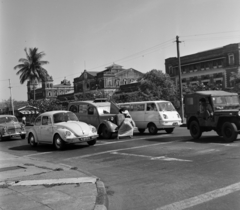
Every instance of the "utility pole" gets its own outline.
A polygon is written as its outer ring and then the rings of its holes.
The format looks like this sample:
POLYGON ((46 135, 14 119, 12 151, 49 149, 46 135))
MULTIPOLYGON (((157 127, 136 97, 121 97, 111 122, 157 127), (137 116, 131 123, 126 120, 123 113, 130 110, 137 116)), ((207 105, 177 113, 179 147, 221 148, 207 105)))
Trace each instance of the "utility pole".
POLYGON ((179 41, 179 36, 176 36, 177 51, 178 61, 179 78, 179 84, 180 96, 180 100, 181 114, 182 122, 184 122, 184 114, 183 101, 182 86, 182 78, 181 73, 182 75, 181 70, 181 63, 179 49, 179 43, 181 43, 181 41, 179 41))
POLYGON ((12 89, 10 80, 9 78, 9 83, 10 95, 10 99, 12 110, 13 116, 14 114, 14 110, 13 101, 11 87, 12 89))

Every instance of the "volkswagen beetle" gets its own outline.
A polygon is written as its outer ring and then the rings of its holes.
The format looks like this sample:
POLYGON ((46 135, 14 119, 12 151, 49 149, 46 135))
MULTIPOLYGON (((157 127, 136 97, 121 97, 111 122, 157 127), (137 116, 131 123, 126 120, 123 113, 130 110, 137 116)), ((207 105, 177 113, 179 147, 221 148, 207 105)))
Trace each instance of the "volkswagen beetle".
POLYGON ((54 111, 46 112, 38 116, 35 121, 33 127, 28 130, 27 137, 28 142, 33 148, 38 144, 53 144, 57 150, 63 149, 66 144, 70 144, 77 143, 86 142, 90 145, 94 145, 98 136, 96 128, 94 126, 87 124, 83 122, 80 122, 75 114, 69 111, 65 111, 61 110, 62 111, 54 111))
POLYGON ((19 136, 23 139, 25 139, 26 133, 25 126, 22 124, 20 124, 16 117, 13 115, 0 115, 0 141, 6 139, 8 139, 14 136, 19 136))

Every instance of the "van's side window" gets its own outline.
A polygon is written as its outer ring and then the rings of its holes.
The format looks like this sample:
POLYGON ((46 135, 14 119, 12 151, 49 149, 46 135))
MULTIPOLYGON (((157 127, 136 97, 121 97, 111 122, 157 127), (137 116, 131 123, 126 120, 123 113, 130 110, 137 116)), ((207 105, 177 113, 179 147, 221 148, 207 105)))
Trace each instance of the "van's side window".
POLYGON ((155 103, 148 103, 147 106, 147 111, 157 111, 157 109, 155 103))
POLYGON ((145 105, 146 104, 133 104, 132 109, 132 111, 144 111, 145 105))
POLYGON ((78 111, 78 109, 76 105, 72 105, 71 107, 70 105, 69 111, 74 112, 72 113, 77 113, 78 111))

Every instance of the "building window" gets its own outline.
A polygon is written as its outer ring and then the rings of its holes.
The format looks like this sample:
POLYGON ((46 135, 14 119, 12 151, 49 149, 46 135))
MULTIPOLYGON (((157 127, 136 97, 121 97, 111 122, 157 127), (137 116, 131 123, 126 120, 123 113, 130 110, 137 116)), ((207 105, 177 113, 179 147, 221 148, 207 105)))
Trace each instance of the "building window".
POLYGON ((51 96, 51 92, 48 92, 48 96, 51 96))
POLYGON ((171 66, 169 66, 169 74, 172 75, 173 73, 173 67, 171 66))
POLYGON ((229 65, 234 65, 234 54, 228 54, 229 65))

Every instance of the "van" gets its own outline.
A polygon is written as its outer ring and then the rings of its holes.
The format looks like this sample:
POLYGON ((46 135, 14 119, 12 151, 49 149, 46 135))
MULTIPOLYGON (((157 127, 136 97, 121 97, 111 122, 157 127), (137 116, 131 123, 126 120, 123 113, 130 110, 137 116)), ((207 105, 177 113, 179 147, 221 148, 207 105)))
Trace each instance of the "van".
POLYGON ((137 128, 140 133, 144 133, 147 128, 150 134, 155 134, 160 130, 164 130, 168 133, 172 133, 175 127, 182 125, 182 120, 179 114, 174 107, 171 102, 162 100, 158 100, 160 101, 147 101, 137 102, 119 103, 118 106, 122 108, 122 107, 126 108, 129 112, 136 125, 137 128))
POLYGON ((94 101, 72 101, 74 102, 70 102, 68 106, 68 110, 74 113, 75 113, 79 120, 88 124, 90 124, 97 128, 98 133, 100 138, 109 139, 115 136, 116 134, 116 129, 117 125, 115 123, 115 117, 117 113, 118 115, 118 109, 113 107, 112 103, 108 102, 94 101))

